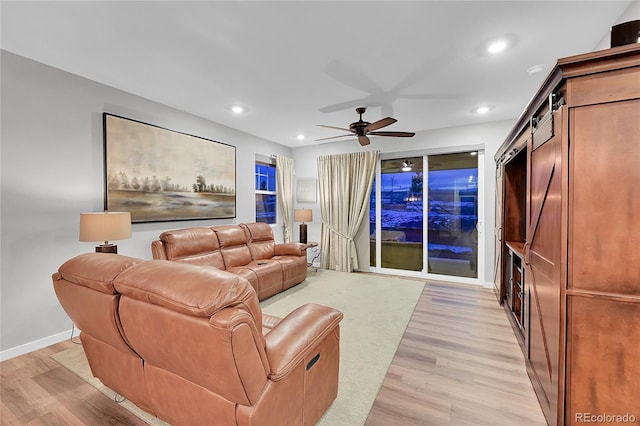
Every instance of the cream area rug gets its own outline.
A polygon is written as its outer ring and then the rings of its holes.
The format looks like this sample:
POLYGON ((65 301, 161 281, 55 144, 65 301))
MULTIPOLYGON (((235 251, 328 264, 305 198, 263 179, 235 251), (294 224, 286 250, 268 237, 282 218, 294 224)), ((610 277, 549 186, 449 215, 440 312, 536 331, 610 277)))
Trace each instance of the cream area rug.
MULTIPOLYGON (((337 398, 317 424, 325 426, 350 426, 363 425, 383 380, 425 284, 421 281, 362 273, 346 273, 327 270, 309 271, 307 279, 302 283, 261 303, 264 313, 282 317, 305 303, 318 303, 338 309, 345 314, 341 324, 339 389, 337 398)), ((53 355, 54 359, 111 398, 116 394, 91 375, 82 347, 78 346, 53 355)), ((127 400, 120 404, 151 425, 165 425, 167 424, 141 410, 127 400)))

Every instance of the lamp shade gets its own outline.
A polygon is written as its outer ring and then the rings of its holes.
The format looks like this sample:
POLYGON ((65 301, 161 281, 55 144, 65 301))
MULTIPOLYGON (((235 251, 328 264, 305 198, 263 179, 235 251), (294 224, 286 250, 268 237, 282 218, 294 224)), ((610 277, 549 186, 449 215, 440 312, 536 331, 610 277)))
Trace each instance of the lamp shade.
POLYGON ((126 239, 131 238, 131 217, 130 212, 98 212, 94 213, 80 213, 80 226, 79 241, 89 242, 110 241, 126 239))
POLYGON ((310 209, 295 209, 294 212, 294 221, 297 222, 312 222, 313 220, 312 214, 312 210, 310 209))

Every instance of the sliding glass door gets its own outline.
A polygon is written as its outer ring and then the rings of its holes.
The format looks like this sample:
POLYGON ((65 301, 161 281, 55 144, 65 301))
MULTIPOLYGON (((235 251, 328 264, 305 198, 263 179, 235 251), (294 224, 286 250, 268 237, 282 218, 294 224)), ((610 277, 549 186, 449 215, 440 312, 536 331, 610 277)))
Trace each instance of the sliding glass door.
POLYGON ((372 266, 375 266, 377 249, 376 241, 380 239, 380 267, 413 271, 423 271, 423 157, 417 157, 397 160, 381 160, 380 165, 380 176, 374 184, 371 201, 371 235, 370 239, 372 266), (378 193, 381 200, 377 211, 375 202, 378 193), (380 223, 380 232, 376 233, 376 223, 380 223), (375 214, 379 210, 379 219, 375 214))
POLYGON ((381 160, 380 167, 371 195, 370 232, 371 266, 377 269, 406 271, 425 276, 431 274, 476 279, 478 275, 478 222, 479 202, 478 185, 479 175, 477 152, 468 152, 381 160))
POLYGON ((428 273, 474 278, 478 278, 478 233, 477 229, 478 217, 478 167, 477 156, 470 153, 458 153, 454 154, 428 156, 428 190, 429 210, 427 215, 428 221, 428 273))

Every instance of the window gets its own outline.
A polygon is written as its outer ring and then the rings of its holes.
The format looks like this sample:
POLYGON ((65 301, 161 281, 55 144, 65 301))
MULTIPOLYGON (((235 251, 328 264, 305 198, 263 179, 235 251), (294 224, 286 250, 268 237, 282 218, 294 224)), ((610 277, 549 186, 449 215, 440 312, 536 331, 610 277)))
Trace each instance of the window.
POLYGON ((380 161, 380 172, 370 194, 370 266, 384 268, 475 279, 478 278, 478 210, 479 168, 478 153, 474 151, 446 154, 440 154, 380 161))
POLYGON ((275 165, 256 161, 255 168, 256 214, 256 221, 271 224, 275 224, 277 219, 276 212, 277 199, 276 184, 276 169, 275 165))

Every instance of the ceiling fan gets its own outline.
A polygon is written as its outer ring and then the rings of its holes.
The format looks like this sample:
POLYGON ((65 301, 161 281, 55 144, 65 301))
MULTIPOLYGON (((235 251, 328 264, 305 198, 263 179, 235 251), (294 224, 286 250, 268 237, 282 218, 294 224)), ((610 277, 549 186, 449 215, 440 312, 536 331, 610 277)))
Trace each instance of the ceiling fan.
POLYGON ((367 135, 385 136, 394 137, 412 137, 416 134, 413 132, 389 131, 375 131, 381 128, 388 126, 398 121, 390 116, 371 123, 362 120, 362 115, 366 112, 366 107, 359 107, 355 110, 360 116, 359 121, 350 124, 348 129, 339 127, 324 125, 319 125, 317 126, 341 130, 350 132, 350 134, 318 139, 316 141, 328 140, 329 139, 343 138, 347 136, 356 135, 361 146, 370 145, 370 141, 367 135))

